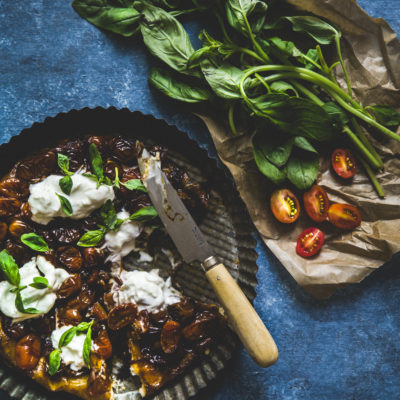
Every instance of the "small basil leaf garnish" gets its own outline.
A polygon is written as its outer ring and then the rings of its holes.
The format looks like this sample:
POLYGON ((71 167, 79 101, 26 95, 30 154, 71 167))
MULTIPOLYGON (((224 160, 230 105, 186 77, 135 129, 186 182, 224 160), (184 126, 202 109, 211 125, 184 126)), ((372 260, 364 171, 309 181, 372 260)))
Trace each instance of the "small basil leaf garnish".
POLYGON ((21 288, 17 291, 15 301, 15 305, 18 311, 22 313, 29 314, 42 314, 43 312, 34 308, 25 308, 21 294, 21 290, 23 290, 21 288))
POLYGON ((103 163, 102 158, 95 144, 91 143, 89 147, 89 156, 93 172, 95 176, 96 176, 99 183, 102 181, 103 177, 103 163))
POLYGON ((68 157, 60 153, 58 153, 57 156, 57 162, 60 169, 67 175, 72 175, 72 174, 69 170, 69 161, 68 157))
POLYGON ((134 213, 129 217, 129 220, 131 220, 139 222, 145 222, 153 219, 157 217, 158 213, 157 212, 153 206, 145 206, 147 207, 143 207, 134 213))
POLYGON ((50 251, 50 249, 48 245, 44 239, 40 236, 34 233, 29 233, 21 235, 21 242, 32 249, 39 252, 45 252, 50 251))
POLYGON ((117 220, 117 214, 115 210, 113 202, 109 198, 106 202, 102 207, 100 211, 100 216, 102 220, 102 222, 106 230, 114 229, 114 226, 117 220))
POLYGON ((71 176, 67 175, 65 176, 59 180, 59 185, 61 189, 64 193, 68 195, 70 194, 72 189, 73 183, 71 176))
POLYGON ((87 330, 86 336, 83 347, 83 357, 85 362, 89 369, 90 369, 90 356, 92 344, 91 333, 91 327, 93 322, 91 322, 87 330))
POLYGON ((120 185, 119 174, 118 169, 119 168, 115 167, 115 177, 114 182, 115 188, 116 186, 119 190, 120 189, 120 185))
POLYGON ((71 327, 62 334, 59 341, 58 345, 59 349, 60 347, 68 345, 72 340, 76 334, 77 330, 77 327, 71 327))
POLYGON ((0 253, 0 268, 2 272, 5 279, 11 284, 15 286, 19 286, 20 282, 20 275, 18 266, 15 262, 14 258, 9 254, 7 250, 3 249, 0 253))
POLYGON ((57 348, 50 353, 49 358, 49 367, 48 371, 49 375, 53 376, 59 370, 61 362, 61 350, 58 348, 57 348))
POLYGON ((33 280, 33 284, 32 282, 29 286, 33 287, 37 289, 44 289, 49 287, 48 280, 44 277, 40 276, 38 277, 34 277, 33 280))
POLYGON ((99 243, 100 243, 104 236, 104 232, 101 230, 92 230, 94 231, 89 231, 84 234, 80 239, 77 244, 78 246, 85 247, 91 247, 95 246, 99 243))
POLYGON ((67 198, 57 193, 56 194, 59 199, 61 204, 61 208, 64 213, 65 214, 69 217, 72 216, 73 212, 72 206, 67 198))
POLYGON ((147 192, 147 190, 140 179, 132 179, 125 182, 120 182, 121 186, 122 185, 129 190, 137 190, 148 193, 147 192))

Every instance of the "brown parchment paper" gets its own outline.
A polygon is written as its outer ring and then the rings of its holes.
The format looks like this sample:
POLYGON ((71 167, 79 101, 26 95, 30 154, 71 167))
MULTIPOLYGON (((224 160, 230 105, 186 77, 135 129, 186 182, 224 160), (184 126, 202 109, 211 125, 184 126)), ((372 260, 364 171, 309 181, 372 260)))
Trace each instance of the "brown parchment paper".
MULTIPOLYGON (((304 213, 296 223, 288 226, 281 224, 274 219, 269 208, 269 196, 273 186, 257 169, 253 160, 249 135, 243 134, 233 137, 221 116, 201 115, 210 132, 220 158, 232 174, 240 194, 246 205, 251 217, 263 240, 299 284, 317 298, 327 298, 336 290, 346 284, 359 282, 391 258, 394 253, 400 251, 400 142, 379 138, 379 142, 371 138, 385 164, 385 171, 377 175, 386 195, 384 200, 379 199, 361 167, 351 183, 345 183, 330 172, 330 161, 326 158, 320 160, 320 171, 316 182, 324 188, 332 202, 349 203, 359 207, 363 220, 361 226, 352 232, 339 232, 327 222, 319 225, 326 235, 326 243, 318 256, 305 260, 296 254, 295 245, 298 236, 305 228, 316 225, 304 213)), ((328 19, 341 29, 343 34, 343 54, 351 79, 354 94, 364 105, 377 104, 389 104, 400 107, 400 43, 392 29, 384 20, 371 18, 352 0, 286 0, 300 9, 328 19)), ((339 82, 345 87, 341 71, 338 67, 336 72, 339 82)), ((343 142, 339 141, 337 147, 343 147, 343 142)))

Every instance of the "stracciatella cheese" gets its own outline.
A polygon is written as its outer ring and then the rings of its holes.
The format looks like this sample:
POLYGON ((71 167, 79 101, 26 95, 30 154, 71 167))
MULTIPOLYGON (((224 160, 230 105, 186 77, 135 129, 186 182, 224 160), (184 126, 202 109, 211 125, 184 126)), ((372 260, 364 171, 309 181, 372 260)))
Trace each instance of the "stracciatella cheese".
POLYGON ((110 256, 107 258, 114 263, 120 263, 123 257, 127 256, 131 252, 136 249, 135 244, 135 239, 140 236, 143 229, 142 225, 134 221, 127 220, 130 215, 127 211, 122 211, 117 214, 117 218, 124 220, 126 220, 119 228, 116 232, 112 231, 108 232, 105 236, 105 246, 110 252, 110 256))
POLYGON ((181 295, 172 285, 170 277, 165 280, 159 276, 159 269, 154 269, 149 272, 136 270, 128 271, 120 269, 118 274, 119 280, 123 281, 121 286, 113 285, 113 299, 116 304, 135 303, 139 310, 155 311, 163 309, 170 305, 180 301, 181 295))
POLYGON ((63 177, 59 175, 51 175, 47 177, 41 182, 30 185, 30 194, 28 201, 32 214, 32 220, 43 225, 47 225, 50 221, 56 217, 66 217, 61 207, 60 199, 57 194, 61 195, 68 199, 71 204, 73 212, 70 218, 75 219, 79 219, 87 217, 94 211, 99 208, 108 200, 114 200, 115 196, 113 187, 108 185, 102 185, 98 186, 96 181, 79 173, 77 173, 71 176, 73 184, 70 196, 63 193, 59 185, 59 181, 63 177))
MULTIPOLYGON (((86 335, 86 332, 78 332, 68 344, 61 347, 61 360, 67 365, 74 371, 78 371, 86 366, 83 356, 83 347, 86 335)), ((52 332, 51 337, 52 344, 54 348, 58 348, 59 341, 64 332, 73 327, 72 325, 67 325, 69 326, 64 326, 57 329, 52 332)), ((92 348, 93 350, 93 343, 92 348)))
POLYGON ((26 308, 35 308, 43 312, 39 314, 25 314, 17 310, 15 303, 16 294, 9 291, 15 287, 6 281, 0 282, 0 309, 2 313, 11 318, 16 322, 31 318, 37 318, 49 312, 54 305, 57 297, 56 293, 63 283, 70 275, 64 269, 56 268, 42 256, 38 256, 33 258, 19 269, 21 279, 20 286, 28 286, 21 291, 21 297, 26 308), (34 282, 32 278, 42 276, 41 273, 47 279, 49 287, 44 289, 37 289, 28 285, 34 282))

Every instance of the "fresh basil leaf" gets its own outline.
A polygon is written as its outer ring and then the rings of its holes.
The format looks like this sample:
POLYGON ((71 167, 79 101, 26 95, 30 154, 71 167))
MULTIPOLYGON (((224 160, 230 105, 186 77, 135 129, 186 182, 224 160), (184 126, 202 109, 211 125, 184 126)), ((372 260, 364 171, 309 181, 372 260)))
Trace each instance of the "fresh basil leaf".
POLYGON ((305 190, 312 186, 317 177, 319 164, 318 159, 318 154, 313 154, 307 153, 300 155, 293 155, 289 160, 287 166, 287 175, 289 180, 298 188, 302 190, 305 190))
POLYGON ((283 81, 275 81, 271 83, 270 87, 272 91, 284 93, 289 92, 289 93, 286 94, 290 94, 290 92, 292 92, 297 96, 299 96, 298 92, 297 91, 294 87, 294 86, 287 82, 283 81))
POLYGON ((91 323, 90 326, 88 328, 83 346, 83 357, 85 362, 89 369, 90 367, 90 356, 92 344, 91 333, 91 323))
POLYGON ((257 0, 226 0, 226 14, 228 22, 232 27, 244 35, 249 37, 246 20, 247 19, 253 33, 258 33, 262 28, 264 24, 267 13, 268 6, 265 2, 257 0))
POLYGON ((20 283, 20 275, 18 266, 15 261, 13 257, 9 254, 7 250, 3 249, 0 253, 0 268, 4 277, 10 284, 18 287, 20 283))
POLYGON ((60 153, 57 153, 57 162, 60 169, 67 175, 71 174, 69 171, 69 161, 68 157, 60 153))
POLYGON ((43 312, 35 308, 25 308, 22 297, 20 291, 21 293, 22 288, 18 288, 20 289, 16 292, 15 305, 17 310, 22 313, 29 314, 42 314, 43 312))
POLYGON ((261 173, 269 179, 276 184, 282 183, 286 178, 286 173, 285 169, 281 170, 269 161, 264 152, 265 140, 265 136, 258 133, 253 138, 252 142, 253 156, 257 166, 261 173))
POLYGON ((59 340, 58 347, 60 348, 69 344, 75 336, 77 332, 77 327, 74 326, 65 331, 61 336, 59 340))
POLYGON ((40 252, 45 252, 50 251, 50 249, 44 238, 34 233, 28 233, 27 234, 23 234, 20 238, 22 243, 29 247, 33 250, 40 252))
POLYGON ((321 107, 317 105, 310 100, 302 98, 290 97, 282 93, 280 94, 267 94, 251 99, 251 101, 254 106, 254 112, 260 116, 268 119, 279 128, 288 133, 297 136, 302 136, 319 141, 326 141, 332 139, 333 135, 331 119, 328 113, 321 107))
POLYGON ((140 13, 133 7, 133 2, 130 0, 74 0, 72 6, 79 15, 97 27, 128 37, 134 35, 139 29, 138 21, 140 17, 140 13))
POLYGON ((372 110, 378 122, 386 126, 388 126, 397 127, 400 123, 400 113, 394 108, 390 106, 386 105, 373 105, 375 106, 371 106, 367 107, 367 109, 372 110))
POLYGON ((145 206, 147 207, 143 207, 134 213, 129 217, 129 220, 131 220, 139 222, 145 222, 153 219, 157 217, 158 216, 157 212, 153 206, 145 206))
MULTIPOLYGON (((308 58, 314 61, 314 63, 318 64, 318 66, 320 62, 319 59, 318 51, 317 50, 312 48, 313 49, 309 49, 306 54, 307 58, 308 58)), ((304 63, 306 69, 316 69, 316 66, 305 58, 301 59, 303 60, 299 60, 299 61, 304 63)))
POLYGON ((86 177, 95 181, 97 181, 98 180, 96 176, 96 175, 89 173, 83 173, 82 175, 86 177))
POLYGON ((258 145, 264 156, 272 163, 278 167, 284 166, 287 162, 291 153, 293 145, 293 138, 288 138, 281 133, 277 132, 269 132, 268 134, 264 134, 264 138, 258 140, 258 145))
POLYGON ((33 283, 32 283, 28 285, 37 289, 45 289, 49 287, 50 287, 48 281, 45 277, 40 276, 38 277, 34 277, 33 279, 33 283))
POLYGON ((126 221, 123 219, 118 218, 113 228, 114 231, 117 231, 120 227, 122 224, 123 223, 126 221))
POLYGON ((152 68, 149 75, 149 81, 151 85, 163 93, 163 94, 176 100, 183 101, 189 103, 197 103, 209 100, 213 97, 211 93, 203 87, 197 82, 186 83, 182 78, 168 71, 158 68, 152 68))
POLYGON ((121 186, 122 185, 129 190, 138 190, 147 193, 147 190, 140 179, 132 179, 125 182, 121 182, 121 186))
POLYGON ((93 322, 93 321, 89 322, 83 322, 79 323, 76 327, 77 332, 83 332, 87 331, 88 328, 92 326, 93 322))
POLYGON ((297 147, 301 149, 309 152, 318 153, 317 151, 310 143, 306 138, 299 136, 298 136, 294 138, 293 144, 297 147))
POLYGON ((84 234, 79 240, 77 244, 78 246, 83 247, 91 247, 95 246, 101 242, 104 236, 104 234, 102 230, 92 230, 94 231, 89 231, 84 234))
POLYGON ((217 96, 224 98, 231 99, 241 98, 241 95, 239 87, 240 81, 243 75, 243 71, 236 67, 225 62, 215 65, 210 60, 204 60, 201 64, 201 68, 205 78, 217 96))
POLYGON ((59 370, 61 362, 61 351, 60 349, 56 349, 52 351, 49 356, 49 367, 48 372, 51 376, 55 375, 58 370, 59 370))
POLYGON ((317 17, 313 16, 289 16, 285 17, 282 17, 292 24, 293 31, 297 32, 301 32, 306 34, 313 38, 317 43, 324 45, 330 44, 334 40, 341 37, 341 32, 337 29, 328 23, 317 17))
POLYGON ((73 183, 72 179, 70 175, 67 175, 65 176, 59 180, 59 185, 61 189, 64 193, 68 195, 70 194, 72 189, 73 183))
POLYGON ((106 201, 106 202, 102 207, 100 211, 100 216, 102 220, 103 225, 105 226, 106 230, 109 230, 114 229, 115 224, 117 220, 117 214, 115 210, 113 202, 110 199, 106 201))
POLYGON ((62 212, 63 210, 64 214, 68 216, 68 217, 72 216, 73 212, 72 206, 67 198, 57 193, 56 194, 60 201, 62 212))
POLYGON ((201 76, 197 70, 189 70, 187 67, 188 61, 194 50, 188 35, 180 22, 163 9, 154 6, 148 2, 142 1, 134 1, 134 7, 141 12, 140 27, 144 42, 150 53, 163 61, 173 69, 179 72, 190 75, 201 76))
POLYGON ((332 122, 335 126, 342 127, 348 123, 349 119, 346 113, 340 106, 333 102, 327 102, 322 106, 325 111, 331 116, 332 122))
POLYGON ((99 182, 103 179, 103 163, 102 158, 95 144, 91 143, 89 147, 89 156, 93 172, 97 178, 99 182))

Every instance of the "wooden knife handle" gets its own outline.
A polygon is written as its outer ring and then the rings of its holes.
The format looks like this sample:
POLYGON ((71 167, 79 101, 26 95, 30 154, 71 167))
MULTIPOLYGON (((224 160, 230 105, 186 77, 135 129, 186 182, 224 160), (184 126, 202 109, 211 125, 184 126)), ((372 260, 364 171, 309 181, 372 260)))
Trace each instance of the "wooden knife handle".
POLYGON ((236 282, 222 263, 218 263, 206 271, 206 276, 213 288, 217 296, 219 301, 223 307, 234 330, 239 337, 248 353, 258 365, 265 368, 275 363, 278 358, 278 349, 271 335, 253 307, 236 282))

